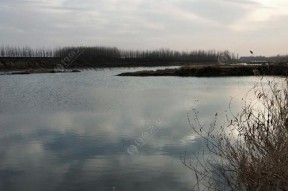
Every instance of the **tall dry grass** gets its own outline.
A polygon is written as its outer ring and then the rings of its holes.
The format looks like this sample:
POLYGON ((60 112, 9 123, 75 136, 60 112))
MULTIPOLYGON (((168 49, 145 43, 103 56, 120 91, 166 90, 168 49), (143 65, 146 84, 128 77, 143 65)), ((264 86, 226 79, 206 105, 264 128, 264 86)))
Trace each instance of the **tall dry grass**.
POLYGON ((197 134, 202 137, 211 155, 208 160, 197 156, 192 163, 185 156, 182 162, 188 167, 194 171, 197 181, 195 187, 198 190, 226 190, 265 191, 279 190, 284 191, 288 190, 288 84, 287 80, 274 80, 265 82, 263 80, 251 90, 255 96, 255 100, 249 101, 244 102, 241 112, 235 115, 231 112, 232 118, 227 126, 223 126, 218 130, 216 124, 217 117, 215 114, 215 120, 208 129, 200 123, 197 111, 194 112, 195 118, 189 120, 190 126, 194 129, 197 134))

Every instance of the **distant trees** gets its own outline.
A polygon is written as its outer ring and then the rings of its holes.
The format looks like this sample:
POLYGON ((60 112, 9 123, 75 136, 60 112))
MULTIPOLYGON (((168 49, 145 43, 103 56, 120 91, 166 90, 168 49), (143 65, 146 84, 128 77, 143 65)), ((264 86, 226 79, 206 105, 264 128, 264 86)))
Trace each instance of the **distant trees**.
POLYGON ((132 59, 142 61, 164 61, 185 62, 217 62, 218 56, 222 53, 211 50, 207 51, 201 50, 188 52, 186 51, 180 52, 167 49, 159 49, 161 50, 147 51, 122 51, 122 58, 127 59, 132 59))
POLYGON ((0 57, 38 57, 42 58, 48 57, 59 58, 63 58, 68 55, 72 52, 82 52, 78 59, 86 62, 101 62, 103 63, 108 62, 131 63, 144 62, 142 63, 155 62, 161 63, 174 62, 204 63, 218 62, 220 56, 228 53, 229 57, 235 60, 236 56, 228 51, 220 51, 210 50, 206 51, 202 50, 190 51, 176 51, 167 49, 153 50, 146 50, 142 51, 138 50, 120 50, 114 47, 83 47, 85 46, 77 47, 67 47, 52 49, 33 49, 29 47, 21 47, 2 46, 0 49, 0 57))
POLYGON ((54 57, 54 50, 48 49, 33 49, 29 47, 15 47, 7 46, 4 46, 0 47, 0 57, 54 57))
POLYGON ((55 53, 55 57, 63 57, 67 56, 70 52, 82 52, 81 57, 84 57, 89 60, 92 59, 96 59, 96 60, 100 58, 103 59, 117 59, 121 57, 121 53, 117 48, 101 47, 66 47, 62 48, 56 49, 55 53))
POLYGON ((62 57, 68 54, 72 51, 79 51, 83 52, 79 59, 98 61, 111 62, 111 61, 122 62, 192 62, 196 63, 197 62, 201 63, 206 62, 218 62, 219 57, 225 53, 229 55, 230 59, 235 60, 237 59, 235 54, 231 53, 228 51, 219 51, 211 50, 207 51, 201 50, 193 51, 187 52, 189 51, 184 51, 180 52, 167 49, 153 50, 146 50, 142 51, 138 50, 120 50, 114 47, 113 48, 105 47, 67 47, 56 50, 55 57, 62 57))

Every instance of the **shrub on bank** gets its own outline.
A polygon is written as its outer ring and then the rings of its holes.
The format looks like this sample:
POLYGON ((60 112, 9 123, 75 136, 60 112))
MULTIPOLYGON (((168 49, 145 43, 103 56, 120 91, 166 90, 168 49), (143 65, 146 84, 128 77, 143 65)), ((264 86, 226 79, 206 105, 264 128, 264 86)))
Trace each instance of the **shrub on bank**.
POLYGON ((208 130, 200 124, 196 111, 194 120, 189 120, 191 126, 205 141, 207 147, 213 157, 204 162, 198 158, 196 165, 184 159, 183 163, 190 168, 196 173, 198 188, 210 190, 221 190, 266 191, 279 190, 283 191, 288 190, 288 84, 286 80, 280 82, 272 81, 263 82, 263 80, 252 89, 256 100, 244 104, 241 112, 233 117, 228 126, 222 127, 218 132, 214 121, 208 130), (234 136, 236 131, 237 137, 234 136))

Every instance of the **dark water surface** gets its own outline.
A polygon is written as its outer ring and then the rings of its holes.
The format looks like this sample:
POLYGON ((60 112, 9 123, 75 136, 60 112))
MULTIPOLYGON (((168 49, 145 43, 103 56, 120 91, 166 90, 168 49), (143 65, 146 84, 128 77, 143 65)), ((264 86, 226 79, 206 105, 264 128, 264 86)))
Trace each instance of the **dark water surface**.
MULTIPOLYGON (((195 181, 192 172, 181 164, 180 156, 186 151, 195 151, 203 149, 198 143, 199 139, 188 125, 187 114, 194 108, 199 109, 201 120, 210 120, 216 112, 223 112, 228 109, 228 105, 231 97, 240 98, 252 87, 257 79, 253 77, 237 78, 196 78, 166 77, 118 77, 114 74, 135 69, 94 70, 77 73, 0 76, 0 191, 50 191, 55 190, 102 191, 187 191, 191 189, 195 181)), ((233 107, 238 108, 239 101, 235 101, 233 107)))

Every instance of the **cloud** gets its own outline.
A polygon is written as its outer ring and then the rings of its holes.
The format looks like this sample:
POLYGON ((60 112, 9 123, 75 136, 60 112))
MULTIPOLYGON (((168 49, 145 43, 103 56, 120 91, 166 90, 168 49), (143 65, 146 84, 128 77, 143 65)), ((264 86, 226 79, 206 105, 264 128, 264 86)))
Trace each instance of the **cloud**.
MULTIPOLYGON (((82 1, 78 0, 59 0, 51 1, 45 0, 41 1, 37 0, 4 0, 0 2, 0 20, 1 24, 0 29, 0 44, 21 45, 19 46, 28 45, 34 47, 53 47, 71 45, 99 45, 116 46, 120 48, 135 49, 151 49, 164 47, 181 50, 202 48, 203 49, 226 49, 231 47, 231 42, 243 37, 248 41, 260 31, 262 30, 264 26, 272 21, 281 25, 278 21, 282 16, 287 15, 287 3, 283 0, 278 0, 274 1, 268 0, 235 0, 231 1, 225 0, 159 0, 155 1, 149 0, 99 0, 95 1, 91 0, 82 1), (251 36, 247 39, 247 33, 251 36)), ((282 41, 282 39, 276 39, 276 41, 282 41)))
POLYGON ((230 26, 232 30, 241 31, 249 31, 253 30, 255 31, 259 30, 264 26, 268 24, 272 19, 273 22, 277 22, 280 17, 284 15, 288 15, 288 4, 286 1, 280 0, 273 1, 271 0, 262 0, 264 1, 257 0, 253 0, 254 2, 258 2, 258 6, 253 7, 249 8, 251 9, 250 13, 241 18, 238 22, 236 22, 230 26))
POLYGON ((213 0, 196 0, 192 1, 184 0, 183 1, 179 1, 179 4, 181 8, 185 11, 191 12, 199 16, 210 20, 219 23, 227 24, 232 23, 238 20, 247 14, 247 10, 245 6, 225 1, 213 0))

